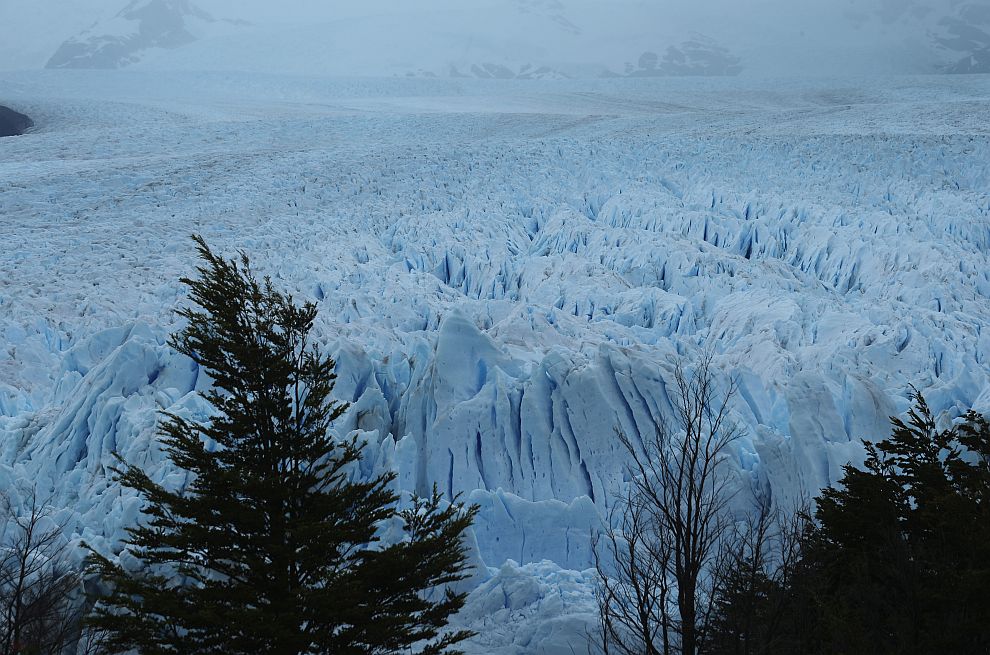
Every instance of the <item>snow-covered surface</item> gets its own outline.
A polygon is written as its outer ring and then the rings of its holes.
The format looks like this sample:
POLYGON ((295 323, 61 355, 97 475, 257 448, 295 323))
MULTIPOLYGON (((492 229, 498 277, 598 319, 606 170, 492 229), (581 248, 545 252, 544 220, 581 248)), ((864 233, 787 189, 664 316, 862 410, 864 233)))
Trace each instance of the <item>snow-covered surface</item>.
POLYGON ((188 234, 198 231, 221 252, 248 251, 257 268, 300 297, 320 303, 319 337, 338 358, 339 395, 355 404, 338 429, 364 431, 371 465, 396 467, 403 489, 463 493, 483 508, 475 531, 483 569, 461 622, 479 630, 472 653, 583 653, 586 621, 593 614, 588 533, 622 479, 622 454, 614 430, 648 431, 651 416, 665 411, 674 356, 714 347, 717 364, 739 381, 733 416, 746 430, 732 454, 739 483, 787 500, 836 481, 843 463, 863 457, 858 439, 885 435, 888 415, 905 410, 911 383, 947 418, 972 405, 990 411, 990 194, 990 79, 984 76, 773 83, 736 80, 603 80, 595 82, 387 81, 211 74, 50 71, 0 75, 5 103, 34 117, 37 127, 25 136, 0 139, 0 483, 29 482, 55 497, 77 538, 112 551, 140 502, 107 480, 114 449, 170 485, 183 483, 155 446, 157 411, 203 416, 202 375, 164 345, 195 258, 188 234))

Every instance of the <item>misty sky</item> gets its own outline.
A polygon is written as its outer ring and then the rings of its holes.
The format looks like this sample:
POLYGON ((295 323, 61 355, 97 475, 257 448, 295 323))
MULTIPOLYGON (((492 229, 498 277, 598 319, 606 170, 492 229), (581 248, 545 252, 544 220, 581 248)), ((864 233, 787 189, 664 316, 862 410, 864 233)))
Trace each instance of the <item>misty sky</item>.
POLYGON ((212 68, 369 73, 438 68, 488 61, 516 65, 525 61, 579 71, 581 66, 601 65, 617 70, 649 50, 660 54, 697 34, 709 38, 740 58, 744 75, 831 74, 876 74, 929 72, 968 53, 945 48, 944 43, 960 43, 954 30, 968 29, 966 47, 990 46, 990 0, 135 0, 0 0, 0 68, 40 68, 64 41, 83 35, 91 39, 147 29, 120 19, 122 10, 157 2, 184 12, 192 5, 218 21, 210 23, 187 18, 186 29, 198 39, 195 45, 172 52, 159 48, 133 59, 151 67, 212 68))

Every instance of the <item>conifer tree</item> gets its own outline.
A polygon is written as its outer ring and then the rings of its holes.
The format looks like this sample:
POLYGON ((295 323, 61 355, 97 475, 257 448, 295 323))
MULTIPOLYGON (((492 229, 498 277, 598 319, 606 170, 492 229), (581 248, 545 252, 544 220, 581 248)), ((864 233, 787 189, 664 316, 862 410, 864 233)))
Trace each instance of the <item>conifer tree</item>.
POLYGON ((924 398, 917 391, 906 421, 893 416, 891 437, 869 447, 865 470, 846 467, 841 489, 824 489, 817 512, 819 526, 809 547, 809 558, 816 564, 835 597, 823 614, 833 634, 839 636, 836 647, 849 651, 867 647, 875 653, 986 653, 990 647, 990 489, 990 425, 983 416, 971 411, 951 428, 938 431, 934 417, 924 398))
MULTIPOLYGON (((972 410, 948 429, 940 430, 924 398, 915 392, 915 404, 905 419, 892 417, 892 435, 876 443, 866 443, 867 457, 862 468, 847 464, 838 487, 824 489, 817 501, 816 522, 801 535, 801 556, 788 580, 773 591, 786 599, 775 648, 764 652, 821 654, 854 653, 940 655, 944 653, 982 655, 990 650, 990 422, 972 410)), ((749 610, 750 599, 726 596, 727 604, 716 609, 723 619, 749 610)))
POLYGON ((190 484, 176 492, 155 482, 139 467, 124 465, 116 471, 120 482, 145 497, 144 522, 128 530, 125 548, 139 565, 126 567, 93 551, 88 562, 108 590, 89 619, 93 628, 105 631, 110 652, 136 651, 142 654, 379 654, 403 652, 447 653, 470 633, 446 629, 447 619, 463 605, 464 596, 448 587, 469 575, 463 536, 477 509, 443 503, 439 494, 417 499, 402 510, 389 473, 365 480, 355 473, 362 451, 355 439, 342 440, 330 435, 331 424, 347 407, 331 398, 335 378, 333 362, 309 338, 317 310, 311 303, 298 306, 267 279, 257 280, 245 255, 229 261, 214 254, 201 237, 194 237, 201 260, 197 279, 181 279, 190 288, 192 305, 179 313, 188 323, 169 343, 195 361, 215 382, 205 397, 216 411, 207 425, 165 413, 162 431, 164 451, 176 466, 192 474, 190 484), (404 539, 386 545, 378 537, 384 523, 403 525, 404 539))

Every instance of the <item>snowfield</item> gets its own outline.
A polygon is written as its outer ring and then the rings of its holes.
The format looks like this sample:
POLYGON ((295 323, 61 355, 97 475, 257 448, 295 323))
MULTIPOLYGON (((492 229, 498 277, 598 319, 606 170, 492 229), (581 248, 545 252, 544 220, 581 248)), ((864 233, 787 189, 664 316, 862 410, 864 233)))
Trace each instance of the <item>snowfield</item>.
POLYGON ((196 259, 188 234, 201 233, 218 251, 250 253, 256 269, 320 308, 319 336, 338 361, 338 396, 354 403, 339 431, 359 430, 368 444, 368 470, 393 467, 404 490, 460 493, 483 508, 474 532, 479 570, 461 623, 480 632, 469 647, 474 653, 582 653, 593 610, 589 533, 622 483, 623 452, 614 431, 647 434, 653 417, 666 414, 674 360, 714 347, 718 365, 738 382, 733 417, 746 431, 732 452, 742 512, 752 491, 789 503, 839 479, 843 463, 862 461, 861 438, 886 436, 889 415, 904 412, 913 383, 946 422, 971 406, 990 412, 990 77, 791 81, 657 79, 541 82, 321 79, 229 74, 48 71, 0 75, 3 103, 32 117, 37 126, 25 136, 0 140, 0 486, 34 485, 63 509, 75 538, 116 553, 124 527, 136 520, 140 500, 109 481, 113 450, 175 487, 184 476, 164 462, 154 432, 159 409, 205 419, 207 407, 195 392, 210 382, 165 345, 196 259))

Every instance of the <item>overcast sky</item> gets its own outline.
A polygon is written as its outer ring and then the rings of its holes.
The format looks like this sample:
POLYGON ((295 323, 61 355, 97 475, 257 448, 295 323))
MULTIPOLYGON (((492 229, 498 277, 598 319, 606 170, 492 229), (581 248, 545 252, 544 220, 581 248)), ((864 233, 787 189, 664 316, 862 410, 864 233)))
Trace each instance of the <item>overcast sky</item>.
MULTIPOLYGON (((152 2, 195 5, 221 21, 208 26, 189 20, 189 29, 201 42, 181 53, 158 52, 136 58, 160 66, 244 67, 307 71, 309 66, 368 67, 368 71, 423 67, 432 69, 443 64, 488 59, 513 64, 523 60, 560 65, 602 63, 614 68, 637 60, 645 50, 663 53, 697 34, 709 37, 742 59, 743 75, 817 74, 880 74, 924 71, 967 54, 939 48, 934 36, 945 35, 950 21, 966 26, 976 43, 990 31, 990 0, 136 0, 138 5, 152 2), (231 25, 230 20, 247 21, 250 25, 231 25)), ((128 0, 0 0, 0 68, 29 68, 43 65, 62 42, 81 33, 98 37, 137 28, 114 18, 129 5, 128 0)))

